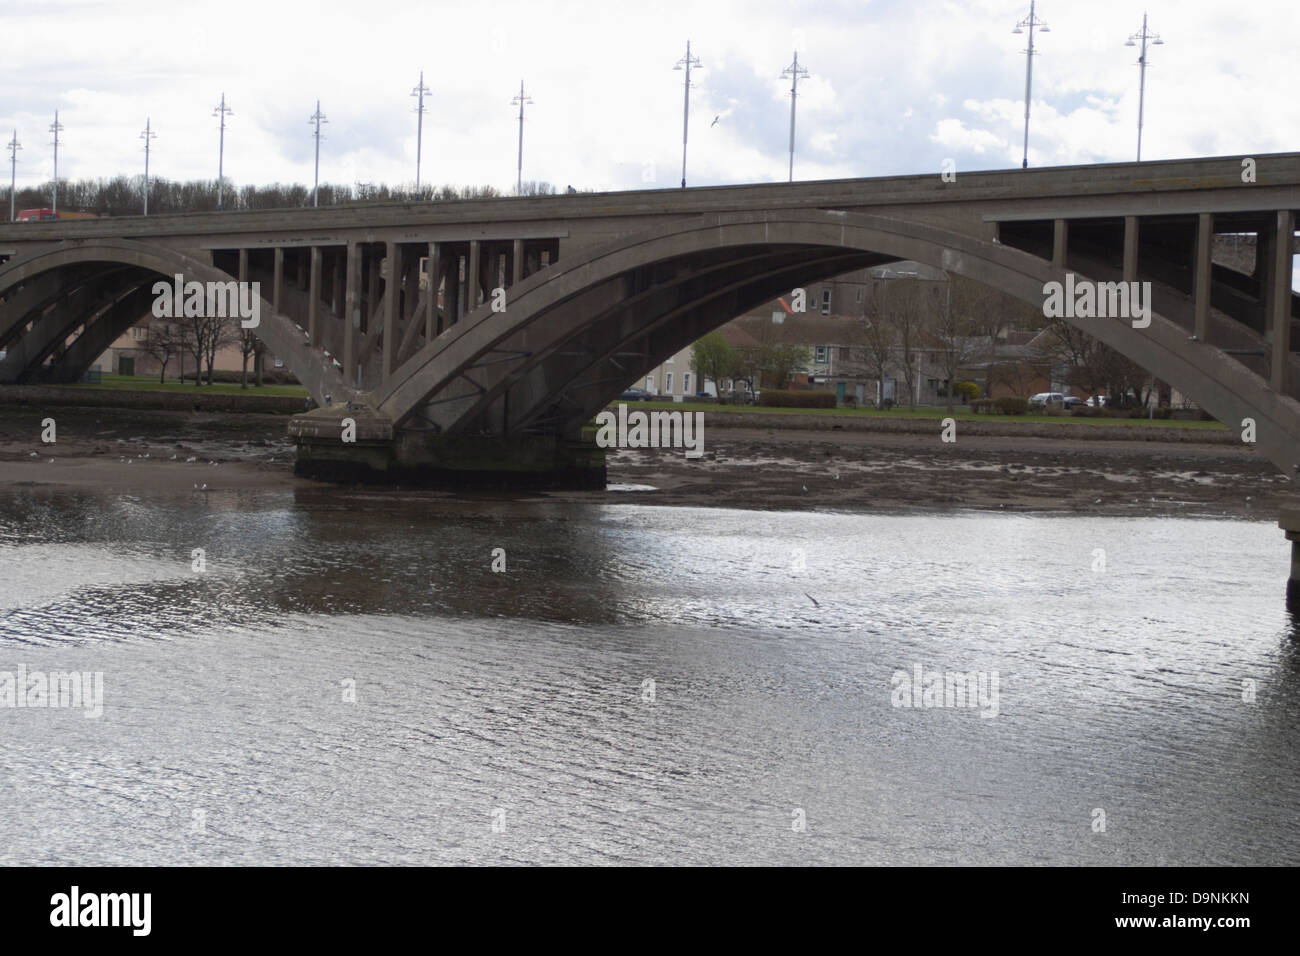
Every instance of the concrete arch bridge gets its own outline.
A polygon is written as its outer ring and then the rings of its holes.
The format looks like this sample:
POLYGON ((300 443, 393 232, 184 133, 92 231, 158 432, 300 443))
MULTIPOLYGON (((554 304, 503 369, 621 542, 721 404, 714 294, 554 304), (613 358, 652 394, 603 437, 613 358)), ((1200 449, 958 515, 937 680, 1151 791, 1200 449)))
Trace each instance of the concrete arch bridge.
POLYGON ((1290 476, 1300 471, 1300 299, 1291 291, 1296 210, 1300 208, 1300 154, 1288 153, 1241 157, 985 172, 798 183, 414 204, 395 203, 294 210, 0 225, 0 382, 75 381, 113 339, 148 312, 158 278, 259 282, 262 310, 257 335, 305 384, 322 408, 293 420, 301 472, 321 476, 480 480, 488 476, 603 483, 603 454, 581 436, 584 424, 630 383, 709 330, 795 287, 879 263, 912 259, 980 282, 1041 306, 1046 282, 1067 280, 1151 282, 1153 315, 1147 328, 1119 318, 1072 320, 1230 424, 1254 418, 1259 450, 1290 476), (1216 235, 1253 236, 1254 260, 1229 269, 1210 258, 1216 235), (343 419, 355 421, 355 441, 344 442, 343 419))

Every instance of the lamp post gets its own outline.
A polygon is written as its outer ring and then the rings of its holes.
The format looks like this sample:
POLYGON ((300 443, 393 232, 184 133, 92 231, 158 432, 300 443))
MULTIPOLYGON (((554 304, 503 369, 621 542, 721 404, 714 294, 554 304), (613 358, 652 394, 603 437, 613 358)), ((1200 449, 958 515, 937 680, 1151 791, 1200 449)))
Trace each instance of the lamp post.
POLYGON ((6 145, 11 154, 11 174, 10 221, 13 222, 15 218, 16 174, 16 154, 22 147, 17 138, 16 130, 15 128, 12 140, 6 145))
POLYGON ((314 124, 315 152, 315 166, 313 192, 313 207, 318 207, 319 161, 319 152, 321 136, 320 128, 322 123, 327 123, 328 119, 321 112, 320 103, 318 99, 315 112, 309 119, 309 123, 314 124))
POLYGON ((59 123, 58 116, 58 111, 56 110, 54 116, 54 122, 48 129, 54 134, 53 147, 54 174, 52 196, 52 211, 57 217, 58 166, 59 133, 65 128, 59 123))
POLYGON ((417 158, 416 181, 416 198, 420 198, 422 143, 422 124, 423 116, 426 111, 424 103, 424 96, 431 91, 423 82, 423 74, 421 70, 418 85, 412 91, 410 95, 417 98, 417 158))
POLYGON ((797 83, 800 76, 808 77, 808 71, 799 65, 796 49, 792 64, 783 71, 781 78, 789 76, 792 80, 791 91, 790 137, 789 144, 789 182, 793 182, 793 164, 795 145, 795 124, 797 89, 797 83))
POLYGON ((684 91, 683 146, 683 154, 681 187, 686 188, 686 166, 689 110, 689 97, 691 86, 690 74, 692 67, 698 68, 702 66, 698 59, 692 56, 690 42, 688 39, 685 57, 677 62, 674 70, 685 70, 684 91))
POLYGON ((517 181, 516 196, 520 195, 522 190, 522 149, 524 114, 525 105, 534 102, 525 95, 524 83, 522 79, 519 94, 512 99, 511 104, 519 106, 518 158, 517 163, 517 181))
POLYGON ((220 117, 219 132, 219 160, 218 183, 217 210, 221 211, 223 207, 223 175, 225 118, 233 112, 226 104, 223 91, 219 106, 215 108, 212 115, 220 117))
POLYGON ((1163 41, 1158 35, 1148 30, 1147 14, 1144 12, 1141 32, 1130 35, 1125 45, 1130 47, 1140 45, 1140 56, 1138 62, 1140 69, 1139 115, 1138 120, 1137 161, 1141 162, 1141 150, 1144 104, 1145 72, 1147 65, 1147 45, 1163 45, 1163 41))
POLYGON ((1035 2, 1031 0, 1031 9, 1028 17, 1018 22, 1012 34, 1023 34, 1027 28, 1028 34, 1026 76, 1025 109, 1024 148, 1022 163, 1022 168, 1027 168, 1027 157, 1030 111, 1032 88, 1032 58, 1036 53, 1034 43, 1034 33, 1036 29, 1042 32, 1050 32, 1050 28, 1040 19, 1036 17, 1035 2))
POLYGON ((139 135, 144 142, 145 164, 144 187, 143 216, 148 216, 149 182, 149 168, 150 146, 151 140, 155 138, 157 134, 151 131, 151 121, 147 116, 146 126, 145 130, 139 135))

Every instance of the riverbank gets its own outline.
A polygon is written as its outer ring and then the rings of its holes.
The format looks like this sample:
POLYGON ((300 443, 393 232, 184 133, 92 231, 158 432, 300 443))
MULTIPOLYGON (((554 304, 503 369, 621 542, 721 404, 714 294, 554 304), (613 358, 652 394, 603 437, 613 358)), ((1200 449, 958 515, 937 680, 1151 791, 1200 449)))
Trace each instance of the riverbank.
MULTIPOLYGON (((852 419, 879 427, 827 427, 827 420, 766 415, 707 415, 705 455, 687 460, 680 450, 615 450, 608 455, 610 490, 603 492, 550 492, 548 499, 583 501, 635 501, 648 504, 790 509, 828 508, 853 510, 943 508, 1119 514, 1209 514, 1275 520, 1278 508, 1292 500, 1292 483, 1249 446, 1232 440, 1229 432, 1117 425, 1089 427, 992 423, 959 423, 956 442, 942 443, 936 423, 914 420, 852 419)), ((0 406, 0 484, 159 494, 260 490, 333 491, 333 487, 293 477, 294 447, 285 434, 284 416, 111 408, 0 406), (41 420, 55 417, 57 442, 41 443, 41 420)), ((391 491, 445 498, 450 492, 391 491)))

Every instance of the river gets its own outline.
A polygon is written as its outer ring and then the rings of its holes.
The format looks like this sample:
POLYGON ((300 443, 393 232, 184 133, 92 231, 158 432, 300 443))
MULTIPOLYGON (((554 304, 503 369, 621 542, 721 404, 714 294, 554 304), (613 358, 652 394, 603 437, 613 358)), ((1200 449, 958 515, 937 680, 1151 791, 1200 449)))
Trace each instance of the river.
POLYGON ((1282 602, 1289 552, 1272 523, 1215 519, 659 508, 626 493, 605 504, 304 491, 144 497, 13 486, 0 491, 0 674, 101 673, 101 713, 82 706, 21 706, 0 696, 0 864, 427 864, 447 863, 1300 864, 1300 642, 1282 602), (927 698, 910 683, 935 672, 977 676, 984 696, 927 698))

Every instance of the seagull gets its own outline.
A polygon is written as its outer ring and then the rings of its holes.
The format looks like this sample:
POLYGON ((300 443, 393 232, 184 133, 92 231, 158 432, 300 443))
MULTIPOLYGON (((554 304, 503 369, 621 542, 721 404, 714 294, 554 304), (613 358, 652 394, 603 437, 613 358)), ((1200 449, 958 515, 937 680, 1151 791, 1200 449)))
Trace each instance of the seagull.
POLYGON ((808 490, 806 486, 806 485, 802 485, 802 492, 807 494, 808 490))
POLYGON ((710 128, 717 125, 720 119, 720 114, 714 117, 714 119, 710 125, 710 128))
POLYGON ((196 461, 198 459, 194 456, 192 456, 186 459, 186 463, 191 463, 196 461))
POLYGON ((29 457, 38 457, 38 453, 34 451, 32 452, 31 452, 29 457))

